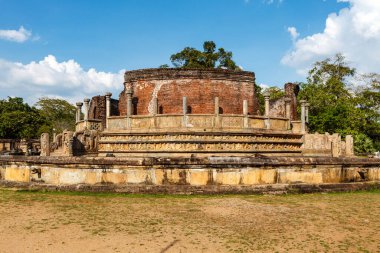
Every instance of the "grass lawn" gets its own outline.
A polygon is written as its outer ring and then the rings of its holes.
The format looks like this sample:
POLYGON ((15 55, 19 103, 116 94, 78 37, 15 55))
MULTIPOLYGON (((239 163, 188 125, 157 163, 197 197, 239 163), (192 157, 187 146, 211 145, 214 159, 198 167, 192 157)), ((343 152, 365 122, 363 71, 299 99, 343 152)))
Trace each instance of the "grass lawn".
POLYGON ((328 194, 317 194, 269 196, 247 195, 203 196, 142 195, 97 194, 75 193, 52 193, 0 190, 0 252, 380 252, 380 191, 328 194))

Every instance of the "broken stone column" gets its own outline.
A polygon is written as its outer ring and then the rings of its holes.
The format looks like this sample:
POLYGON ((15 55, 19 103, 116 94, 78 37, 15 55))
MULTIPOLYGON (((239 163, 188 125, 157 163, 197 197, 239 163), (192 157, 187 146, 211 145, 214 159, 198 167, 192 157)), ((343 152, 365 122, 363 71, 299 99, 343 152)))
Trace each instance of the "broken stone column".
POLYGON ((108 92, 105 94, 106 100, 106 127, 107 129, 109 125, 108 120, 109 122, 109 118, 111 115, 111 99, 112 93, 108 92))
POLYGON ((111 99, 112 93, 108 92, 105 94, 106 100, 106 116, 108 119, 111 115, 111 99))
POLYGON ((41 144, 41 149, 40 156, 50 156, 50 146, 49 133, 42 133, 41 136, 41 140, 40 138, 41 144))
POLYGON ((127 100, 127 115, 129 118, 132 114, 132 90, 133 89, 129 88, 126 90, 127 100))
POLYGON ((285 99, 285 116, 288 120, 288 124, 287 128, 290 129, 291 127, 291 99, 287 97, 285 99))
POLYGON ((301 105, 301 133, 305 133, 306 131, 306 100, 302 100, 300 101, 301 105))
POLYGON ((153 97, 153 115, 155 116, 157 114, 158 110, 158 100, 156 96, 154 99, 153 97))
POLYGON ((84 121, 87 121, 88 119, 89 105, 90 99, 86 98, 84 100, 84 121))
POLYGON ((269 117, 270 103, 269 104, 270 95, 268 91, 265 91, 263 95, 264 96, 265 104, 265 116, 268 117, 269 117))
POLYGON ((306 123, 309 123, 309 110, 310 104, 308 103, 306 103, 305 108, 305 116, 306 118, 305 119, 306 123))
POLYGON ((215 127, 219 128, 221 125, 219 114, 219 97, 215 97, 214 108, 214 116, 215 114, 214 121, 214 127, 215 127))
POLYGON ((182 100, 183 104, 182 102, 183 106, 183 126, 186 127, 187 127, 187 97, 183 97, 183 102, 182 100))
POLYGON ((186 115, 187 113, 187 97, 183 97, 183 102, 182 100, 183 104, 182 102, 183 106, 183 114, 186 115))
POLYGON ((354 143, 353 136, 351 135, 347 135, 345 139, 345 150, 346 156, 350 157, 354 156, 354 143))
POLYGON ((214 106, 215 104, 215 108, 214 112, 216 116, 219 116, 219 97, 215 97, 215 101, 214 106))
POLYGON ((270 107, 270 103, 269 98, 270 100, 270 95, 268 91, 265 91, 263 95, 264 96, 265 104, 265 114, 264 116, 266 117, 265 122, 266 129, 270 129, 270 122, 269 115, 270 107))
POLYGON ((83 103, 81 102, 77 102, 76 105, 76 123, 78 123, 81 119, 81 111, 83 103))
POLYGON ((248 128, 248 102, 247 100, 243 100, 243 109, 244 121, 243 126, 244 128, 248 128))

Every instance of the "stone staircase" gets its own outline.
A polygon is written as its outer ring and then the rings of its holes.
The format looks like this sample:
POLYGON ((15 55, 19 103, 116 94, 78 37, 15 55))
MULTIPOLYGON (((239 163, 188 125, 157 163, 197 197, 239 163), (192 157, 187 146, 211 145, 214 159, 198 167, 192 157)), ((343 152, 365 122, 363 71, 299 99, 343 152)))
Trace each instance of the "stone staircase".
POLYGON ((172 131, 168 132, 126 132, 106 131, 101 134, 99 141, 99 156, 105 156, 109 155, 120 156, 155 156, 162 155, 166 156, 201 155, 209 155, 243 156, 255 154, 276 155, 298 155, 302 153, 301 147, 303 143, 302 134, 295 134, 288 131, 275 132, 273 131, 255 131, 221 132, 214 131, 200 132, 181 131, 179 132, 172 131))

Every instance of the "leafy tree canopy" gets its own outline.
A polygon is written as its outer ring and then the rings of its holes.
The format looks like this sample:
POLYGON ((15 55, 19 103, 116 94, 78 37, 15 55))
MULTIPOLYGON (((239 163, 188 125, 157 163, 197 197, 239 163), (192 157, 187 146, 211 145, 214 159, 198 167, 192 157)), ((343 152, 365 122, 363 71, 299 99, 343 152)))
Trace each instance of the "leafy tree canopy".
MULTIPOLYGON (((49 121, 52 128, 54 128, 56 133, 59 133, 66 129, 69 130, 75 130, 75 120, 76 108, 65 100, 60 99, 44 98, 40 98, 36 105, 42 115, 49 121)), ((52 129, 48 132, 52 132, 52 129)))
POLYGON ((61 132, 65 129, 73 130, 75 126, 75 107, 64 100, 58 99, 41 98, 37 103, 36 107, 30 106, 24 102, 22 98, 14 98, 8 97, 8 99, 0 100, 0 138, 18 139, 27 138, 25 139, 35 138, 39 138, 43 132, 48 132, 52 134, 54 128, 57 133, 61 132))
POLYGON ((374 151, 374 146, 379 145, 379 139, 378 134, 380 129, 379 116, 380 97, 378 94, 380 86, 376 78, 372 75, 372 82, 363 86, 359 89, 349 85, 349 80, 353 80, 355 76, 355 69, 348 66, 344 58, 341 54, 337 54, 333 59, 328 59, 315 63, 314 67, 309 71, 309 75, 306 83, 301 84, 301 90, 299 94, 299 99, 305 99, 310 103, 309 126, 311 132, 318 132, 322 133, 327 132, 332 133, 337 132, 344 136, 348 134, 354 135, 355 140, 358 153, 366 153, 374 151))
MULTIPOLYGON (((177 68, 200 68, 204 69, 213 68, 220 68, 232 70, 241 70, 232 59, 232 52, 227 51, 223 48, 216 49, 216 44, 212 41, 206 41, 203 45, 203 51, 200 51, 194 48, 188 47, 185 48, 181 51, 175 54, 171 55, 170 59, 173 65, 177 68)), ((160 67, 168 67, 168 65, 163 65, 160 67)))
POLYGON ((0 138, 20 139, 21 138, 37 138, 42 133, 41 130, 49 124, 46 118, 34 107, 30 107, 28 104, 24 103, 22 98, 12 98, 8 97, 8 99, 0 100, 0 138))

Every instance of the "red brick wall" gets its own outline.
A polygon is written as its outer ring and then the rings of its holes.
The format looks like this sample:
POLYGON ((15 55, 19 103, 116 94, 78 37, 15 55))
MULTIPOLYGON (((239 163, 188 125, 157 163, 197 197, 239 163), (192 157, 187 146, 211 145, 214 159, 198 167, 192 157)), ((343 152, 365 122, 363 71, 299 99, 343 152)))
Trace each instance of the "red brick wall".
POLYGON ((297 96, 299 92, 300 88, 299 85, 292 83, 286 83, 284 87, 285 91, 285 96, 291 99, 291 106, 290 104, 291 110, 291 120, 296 120, 298 119, 297 110, 297 96))
MULTIPOLYGON (((105 127, 106 123, 106 97, 104 96, 94 96, 96 97, 92 97, 91 101, 90 101, 88 118, 91 119, 98 119, 102 120, 103 127, 105 127)), ((111 100, 111 116, 117 116, 119 115, 118 104, 118 100, 112 99, 111 100)))
MULTIPOLYGON (((156 89, 158 106, 162 106, 164 114, 182 114, 182 98, 187 96, 187 105, 190 106, 193 114, 214 114, 214 98, 219 96, 219 104, 222 109, 224 114, 243 114, 243 100, 248 100, 249 114, 254 114, 258 109, 258 103, 255 96, 254 85, 255 78, 252 72, 217 70, 195 70, 173 69, 149 69, 143 70, 126 72, 125 77, 125 87, 132 87, 134 101, 137 102, 137 115, 144 115, 149 114, 149 105, 153 99, 154 90, 156 89)), ((125 91, 121 92, 119 99, 119 109, 120 115, 126 115, 127 109, 127 101, 125 91)))

